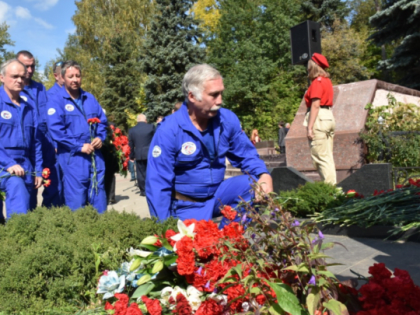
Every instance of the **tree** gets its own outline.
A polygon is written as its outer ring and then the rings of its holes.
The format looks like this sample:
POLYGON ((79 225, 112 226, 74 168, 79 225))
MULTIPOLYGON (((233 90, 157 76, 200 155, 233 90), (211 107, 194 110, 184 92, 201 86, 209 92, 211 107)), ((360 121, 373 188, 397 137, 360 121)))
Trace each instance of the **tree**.
POLYGON ((127 130, 129 126, 127 112, 132 112, 136 113, 138 106, 136 99, 140 88, 139 75, 139 63, 132 56, 131 50, 133 46, 128 43, 126 38, 113 38, 110 44, 112 51, 104 58, 104 62, 107 66, 104 71, 105 81, 105 87, 103 92, 101 105, 108 110, 107 114, 113 116, 113 120, 117 125, 122 126, 127 130))
POLYGON ((3 24, 0 24, 0 64, 9 59, 10 59, 14 57, 14 53, 12 51, 8 51, 5 47, 6 45, 13 46, 14 46, 14 42, 11 40, 10 35, 8 31, 9 26, 5 23, 1 23, 3 24))
POLYGON ((418 0, 395 0, 388 2, 385 8, 370 18, 370 22, 376 31, 369 37, 379 46, 397 42, 398 44, 391 57, 384 61, 380 62, 380 66, 386 69, 394 71, 395 75, 395 81, 400 84, 420 90, 420 82, 418 79, 420 76, 420 57, 419 53, 420 47, 420 13, 418 0))
POLYGON ((211 34, 215 32, 218 23, 220 18, 220 12, 218 2, 215 0, 199 0, 194 3, 192 10, 196 19, 200 21, 200 28, 204 30, 205 36, 209 36, 211 34))
POLYGON ((157 116, 169 114, 175 103, 183 99, 181 85, 184 74, 191 65, 201 63, 204 59, 205 54, 203 49, 196 44, 200 33, 197 27, 196 22, 191 15, 187 14, 191 7, 192 2, 188 0, 156 0, 158 13, 152 23, 145 46, 145 55, 143 61, 143 68, 148 77, 144 87, 145 87, 147 105, 147 115, 149 121, 154 121, 157 116))
POLYGON ((292 67, 291 62, 289 29, 298 23, 299 3, 283 0, 264 0, 260 1, 248 0, 219 0, 221 17, 215 33, 206 43, 208 47, 209 62, 215 65, 224 77, 225 91, 223 95, 225 106, 235 112, 239 117, 246 132, 255 128, 259 129, 260 136, 265 139, 276 137, 279 119, 289 121, 293 118, 303 93, 297 81, 305 82, 304 75, 304 67, 292 67))
POLYGON ((350 9, 346 5, 346 1, 336 0, 303 0, 301 4, 302 16, 303 20, 311 20, 320 23, 324 26, 329 30, 333 29, 334 23, 336 20, 343 21, 348 14, 350 9))
POLYGON ((357 32, 348 26, 347 22, 341 23, 337 21, 333 23, 334 32, 324 31, 322 33, 322 47, 323 53, 328 59, 330 66, 329 71, 333 84, 338 84, 349 83, 357 81, 369 79, 373 75, 373 71, 368 69, 363 63, 366 55, 367 46, 365 42, 367 35, 366 31, 357 32))

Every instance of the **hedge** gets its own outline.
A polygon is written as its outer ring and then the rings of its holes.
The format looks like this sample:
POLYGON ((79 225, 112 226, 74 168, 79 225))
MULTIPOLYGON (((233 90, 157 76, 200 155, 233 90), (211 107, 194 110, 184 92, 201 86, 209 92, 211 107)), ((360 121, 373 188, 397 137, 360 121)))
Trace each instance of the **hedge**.
POLYGON ((96 286, 100 271, 118 268, 121 262, 116 257, 123 258, 125 251, 131 247, 137 247, 141 240, 148 235, 161 234, 166 227, 176 229, 176 220, 172 219, 158 224, 155 219, 142 219, 135 215, 110 211, 100 215, 90 206, 73 212, 66 208, 39 208, 26 215, 15 215, 4 225, 0 226, 0 314, 71 314, 97 301, 96 286))

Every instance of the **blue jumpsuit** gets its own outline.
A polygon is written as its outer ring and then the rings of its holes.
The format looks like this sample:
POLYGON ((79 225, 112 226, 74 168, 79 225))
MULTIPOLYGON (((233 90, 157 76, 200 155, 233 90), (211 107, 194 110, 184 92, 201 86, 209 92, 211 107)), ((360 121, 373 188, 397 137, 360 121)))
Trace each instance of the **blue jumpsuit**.
MULTIPOLYGON (((44 85, 35 81, 31 80, 29 85, 24 87, 24 88, 20 94, 22 98, 33 104, 33 106, 36 110, 39 129, 41 132, 42 145, 43 167, 45 168, 49 168, 51 173, 48 179, 51 179, 51 183, 49 187, 44 187, 42 205, 47 207, 56 206, 61 206, 62 204, 58 188, 59 181, 56 169, 56 158, 55 147, 47 128, 46 108, 47 100, 47 93, 44 85)), ((35 208, 37 204, 37 190, 33 190, 31 197, 31 207, 35 208)))
POLYGON ((81 152, 84 143, 91 143, 90 127, 86 120, 93 118, 99 118, 100 122, 96 127, 93 137, 99 137, 103 142, 106 137, 106 132, 107 120, 103 110, 93 95, 80 89, 80 103, 76 100, 72 99, 64 87, 48 100, 47 108, 47 119, 49 132, 57 145, 58 161, 63 174, 63 185, 65 204, 73 211, 85 206, 88 202, 94 206, 100 214, 105 212, 107 207, 106 196, 104 186, 104 182, 105 166, 103 157, 100 150, 95 150, 95 161, 97 173, 97 179, 98 185, 97 190, 91 188, 93 171, 92 164, 92 156, 81 152))
MULTIPOLYGON (((55 206, 60 206, 64 205, 63 185, 62 183, 63 177, 55 152, 54 153, 54 168, 49 170, 51 171, 50 177, 54 183, 58 185, 53 189, 52 194, 55 196, 49 206, 44 198, 44 205, 48 207, 52 205, 55 206)), ((52 98, 55 94, 59 93, 62 88, 56 83, 47 91, 47 95, 48 99, 52 98)), ((57 146, 56 143, 53 140, 53 144, 56 150, 57 146)))
POLYGON ((240 202, 239 196, 249 202, 253 196, 251 189, 252 179, 247 175, 238 176, 224 180, 226 166, 225 162, 226 156, 234 167, 238 167, 255 177, 263 173, 269 173, 264 163, 259 157, 255 148, 242 130, 237 116, 232 112, 224 108, 220 109, 217 115, 209 121, 213 131, 215 158, 212 160, 202 135, 192 123, 189 117, 185 102, 178 111, 164 119, 156 131, 149 150, 146 183, 146 194, 151 215, 163 220, 171 216, 176 217, 182 220, 194 218, 198 220, 208 220, 214 217, 220 216, 220 204, 235 206, 240 202), (194 202, 173 199, 175 191, 199 201, 194 202))
POLYGON ((41 176, 42 170, 41 133, 38 129, 36 110, 33 108, 32 104, 21 99, 20 106, 17 106, 12 102, 2 86, 0 89, 0 190, 6 191, 6 201, 7 219, 14 213, 21 214, 25 214, 30 208, 30 196, 34 188, 34 176, 41 176), (18 163, 26 172, 24 177, 12 176, 6 171, 8 168, 18 163))

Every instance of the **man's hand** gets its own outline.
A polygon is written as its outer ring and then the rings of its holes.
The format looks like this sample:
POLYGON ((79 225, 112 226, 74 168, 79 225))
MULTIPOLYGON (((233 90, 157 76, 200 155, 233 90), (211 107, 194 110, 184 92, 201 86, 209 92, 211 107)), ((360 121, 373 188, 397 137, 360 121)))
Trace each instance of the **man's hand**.
POLYGON ((42 186, 43 181, 42 177, 35 177, 34 182, 35 189, 37 189, 42 186))
POLYGON ((89 155, 95 150, 93 146, 91 144, 87 143, 83 144, 83 146, 81 150, 81 152, 89 155))
POLYGON ((25 173, 24 169, 19 165, 17 164, 8 168, 7 171, 8 172, 13 175, 14 174, 18 176, 23 177, 25 173))
POLYGON ((136 161, 134 159, 130 159, 130 161, 134 163, 136 161))
POLYGON ((91 145, 92 145, 94 149, 100 149, 102 146, 102 142, 100 138, 96 137, 96 139, 95 137, 91 143, 91 145))
POLYGON ((256 195, 255 197, 256 201, 261 201, 262 198, 266 195, 272 192, 273 192, 273 184, 271 175, 264 173, 259 178, 258 183, 257 181, 259 189, 260 188, 257 192, 256 190, 256 195))

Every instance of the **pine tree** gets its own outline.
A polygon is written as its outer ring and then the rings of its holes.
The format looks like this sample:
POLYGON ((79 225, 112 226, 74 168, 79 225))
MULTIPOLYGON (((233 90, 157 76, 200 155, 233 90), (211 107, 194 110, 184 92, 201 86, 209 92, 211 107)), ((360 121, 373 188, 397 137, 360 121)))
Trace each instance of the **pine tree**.
POLYGON ((133 47, 125 38, 117 37, 112 39, 111 45, 112 49, 110 53, 103 59, 107 65, 104 71, 105 81, 105 87, 103 92, 101 105, 108 110, 107 115, 112 115, 117 126, 121 126, 127 130, 128 126, 126 110, 136 113, 138 106, 136 99, 140 91, 139 62, 133 56, 133 47))
POLYGON ((329 30, 333 29, 334 23, 337 18, 341 23, 349 12, 345 1, 337 0, 303 0, 301 4, 301 9, 303 13, 303 20, 311 20, 320 23, 324 26, 329 30))
POLYGON ((400 0, 398 1, 389 1, 384 9, 370 18, 370 22, 376 30, 371 39, 378 45, 400 42, 394 51, 393 55, 387 60, 380 62, 380 66, 386 69, 392 70, 396 75, 396 82, 400 84, 420 90, 420 82, 418 78, 420 77, 420 19, 419 0, 400 0))
POLYGON ((181 87, 183 77, 188 68, 195 64, 203 62, 205 54, 205 50, 197 45, 198 37, 201 35, 195 21, 191 15, 187 14, 192 5, 192 1, 186 0, 156 0, 158 14, 155 15, 155 19, 152 23, 144 49, 145 53, 143 64, 144 71, 148 76, 145 86, 147 106, 148 107, 147 114, 149 121, 154 121, 157 116, 170 114, 171 110, 176 102, 183 100, 181 87))

